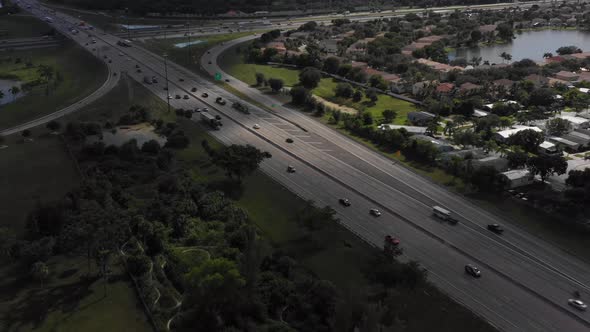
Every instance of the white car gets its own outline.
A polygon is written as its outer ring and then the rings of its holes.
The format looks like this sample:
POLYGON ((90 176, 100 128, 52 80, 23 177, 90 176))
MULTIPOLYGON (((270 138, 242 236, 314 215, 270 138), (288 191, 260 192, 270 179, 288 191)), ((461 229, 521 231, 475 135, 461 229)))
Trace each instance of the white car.
POLYGON ((258 124, 254 124, 253 128, 256 129, 260 129, 260 126, 258 124))
POLYGON ((583 302, 581 300, 573 299, 568 299, 568 304, 573 307, 579 310, 584 311, 587 309, 587 305, 583 302))

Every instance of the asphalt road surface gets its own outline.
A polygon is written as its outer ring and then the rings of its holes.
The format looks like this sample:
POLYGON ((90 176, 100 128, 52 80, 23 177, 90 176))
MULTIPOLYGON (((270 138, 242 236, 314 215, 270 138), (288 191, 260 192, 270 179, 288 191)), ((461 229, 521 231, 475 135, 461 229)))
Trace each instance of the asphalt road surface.
MULTIPOLYGON (((269 110, 250 105, 251 114, 246 115, 231 108, 231 102, 239 99, 212 82, 168 61, 168 74, 172 107, 190 109, 208 107, 211 113, 222 115, 223 127, 210 133, 224 144, 251 144, 271 153, 273 157, 262 164, 262 170, 303 198, 315 200, 320 205, 330 205, 335 208, 344 226, 373 245, 381 248, 385 234, 391 234, 401 239, 405 259, 416 259, 429 271, 430 279, 443 290, 500 329, 508 331, 587 331, 590 326, 589 314, 568 307, 567 300, 575 289, 581 292, 583 299, 590 299, 590 265, 521 230, 508 226, 504 235, 498 236, 486 230, 486 225, 491 223, 510 224, 505 221, 405 168, 324 126, 303 114, 279 105, 269 110), (433 218, 431 210, 432 205, 441 205, 454 212, 460 221, 456 226, 433 218), (463 266, 469 262, 478 265, 482 271, 482 279, 474 279, 464 273, 463 266), (350 198, 352 207, 341 207, 336 201, 341 197, 350 198), (379 218, 368 215, 371 208, 378 208, 383 214, 379 218), (219 96, 229 101, 225 106, 215 104, 214 99, 219 96), (288 165, 297 168, 295 173, 286 173, 288 165), (208 99, 200 97, 203 92, 209 93, 208 99), (293 143, 286 143, 286 138, 293 138, 293 143), (194 86, 198 92, 190 92, 194 86), (253 128, 256 123, 261 129, 253 128)), ((158 96, 166 100, 164 59, 137 46, 117 47, 118 37, 92 30, 97 43, 86 45, 90 39, 86 34, 70 35, 66 29, 78 20, 58 13, 52 16, 54 26, 97 55, 112 60, 108 65, 113 73, 126 72, 141 83, 144 76, 157 76, 159 83, 144 85, 158 96)), ((265 105, 277 104, 271 99, 225 74, 231 84, 251 98, 265 105)), ((228 42, 204 57, 204 67, 211 72, 221 71, 215 65, 215 58, 228 42)), ((33 13, 41 18, 50 14, 33 1, 20 1, 33 4, 33 13)))

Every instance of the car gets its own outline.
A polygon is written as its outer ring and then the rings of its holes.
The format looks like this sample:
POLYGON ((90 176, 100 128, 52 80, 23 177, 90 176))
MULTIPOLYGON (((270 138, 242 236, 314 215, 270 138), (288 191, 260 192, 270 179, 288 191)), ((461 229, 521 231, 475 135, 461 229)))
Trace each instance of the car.
POLYGON ((154 77, 152 77, 152 83, 157 84, 158 82, 158 80, 154 77))
POLYGON ((217 120, 221 120, 222 119, 220 115, 215 115, 215 119, 217 120))
POLYGON ((123 53, 119 53, 119 56, 123 56, 123 53))
POLYGON ((109 58, 108 63, 112 63, 112 59, 111 61, 109 58))
POLYGON ((197 108, 196 109, 195 108, 193 112, 196 113, 200 113, 201 111, 201 109, 197 108))
POLYGON ((476 278, 480 278, 481 276, 481 271, 475 266, 471 264, 467 264, 465 267, 465 272, 470 275, 476 278))
POLYGON ((340 198, 339 201, 340 204, 347 207, 352 205, 351 204, 351 203, 349 199, 345 198, 340 198))
POLYGON ((208 61, 208 64, 212 64, 212 62, 210 61, 208 61))
POLYGON ((208 112, 210 110, 208 108, 204 108, 200 111, 204 112, 208 112))
POLYGON ((183 78, 179 78, 180 83, 181 82, 184 82, 184 79, 183 78))
POLYGON ((497 234, 502 234, 504 230, 501 226, 502 225, 496 224, 489 224, 488 226, 487 224, 487 229, 497 234))
POLYGON ((137 64, 136 63, 135 68, 140 68, 139 64, 137 64))
POLYGON ((290 173, 295 173, 296 171, 294 167, 290 165, 287 167, 287 172, 290 173))
POLYGON ((106 55, 104 55, 103 58, 106 59, 109 57, 106 55))
POLYGON ((568 299, 568 304, 573 307, 579 310, 584 311, 587 309, 587 305, 582 301, 577 299, 568 299))
POLYGON ((197 90, 196 86, 195 88, 194 86, 191 90, 191 92, 196 92, 197 90))
POLYGON ((253 127, 253 129, 260 129, 260 128, 259 124, 254 124, 253 127))
POLYGON ((172 99, 172 97, 173 96, 169 95, 168 94, 167 99, 172 99))
POLYGON ((370 212, 369 213, 374 216, 377 217, 381 216, 381 212, 377 209, 370 209, 370 212))
POLYGON ((177 94, 175 95, 175 99, 181 99, 181 96, 177 94))
POLYGON ((136 73, 140 73, 143 71, 140 69, 135 70, 138 72, 136 73))
POLYGON ((201 96, 204 98, 207 98, 208 96, 208 94, 207 93, 203 93, 201 96))
POLYGON ((295 141, 291 138, 287 138, 286 141, 288 143, 292 143, 295 141))
POLYGON ((189 96, 188 95, 184 95, 183 98, 183 99, 187 100, 185 99, 189 99, 189 96))
POLYGON ((230 80, 229 79, 225 79, 225 82, 230 82, 230 80))

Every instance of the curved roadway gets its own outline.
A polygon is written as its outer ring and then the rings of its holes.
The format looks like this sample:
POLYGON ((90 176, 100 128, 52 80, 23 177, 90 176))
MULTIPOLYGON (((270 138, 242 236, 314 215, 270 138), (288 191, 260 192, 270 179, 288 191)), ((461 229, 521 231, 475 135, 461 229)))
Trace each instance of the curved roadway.
MULTIPOLYGON (((584 299, 590 299, 590 268, 588 264, 517 228, 508 228, 503 237, 493 234, 484 229, 488 223, 505 223, 500 218, 473 205, 464 199, 421 177, 300 113, 279 105, 271 111, 250 105, 251 115, 246 115, 231 109, 231 102, 238 99, 214 83, 172 63, 168 63, 168 73, 171 95, 187 95, 189 99, 172 99, 171 104, 177 108, 210 107, 211 113, 223 116, 223 128, 210 133, 224 144, 251 144, 274 155, 262 164, 262 170, 304 199, 313 199, 321 205, 331 205, 336 209, 343 225, 371 244, 381 248, 385 234, 393 234, 401 239, 404 250, 404 259, 417 259, 429 270, 431 280, 443 290, 503 331, 587 331, 590 326, 590 316, 566 306, 573 290, 580 290, 584 299), (430 207, 435 204, 445 206, 460 216, 460 224, 453 226, 432 218, 430 207), (473 279, 462 272, 466 263, 478 264, 484 273, 482 279, 473 279), (336 204, 339 197, 348 197, 353 205, 347 208, 336 204), (370 217, 368 210, 377 207, 384 213, 380 218, 370 217), (217 105, 213 101, 218 95, 230 101, 224 106, 217 105), (286 173, 288 164, 297 168, 297 173, 286 173), (209 98, 200 98, 203 90, 209 94, 209 98), (294 138, 294 143, 285 143, 286 138, 294 138), (199 90, 195 93, 189 92, 194 86, 199 90), (254 124, 260 124, 260 130, 253 129, 254 124)), ((166 98, 163 58, 139 47, 122 48, 116 45, 118 37, 97 32, 93 33, 104 46, 104 54, 114 61, 113 69, 126 72, 141 82, 144 75, 160 77, 160 83, 144 85, 162 99, 166 98), (141 74, 135 71, 136 65, 143 69, 141 74)), ((230 77, 230 83, 251 98, 267 106, 277 102, 230 77)), ((53 26, 61 30, 76 22, 75 18, 60 14, 53 26)), ((202 60, 215 62, 217 56, 230 42, 214 49, 202 60)), ((33 4, 33 13, 42 18, 49 13, 33 1, 20 1, 33 4)), ((216 66, 205 63, 204 68, 212 72, 221 70, 216 66)), ((84 45, 83 37, 74 39, 84 45)))

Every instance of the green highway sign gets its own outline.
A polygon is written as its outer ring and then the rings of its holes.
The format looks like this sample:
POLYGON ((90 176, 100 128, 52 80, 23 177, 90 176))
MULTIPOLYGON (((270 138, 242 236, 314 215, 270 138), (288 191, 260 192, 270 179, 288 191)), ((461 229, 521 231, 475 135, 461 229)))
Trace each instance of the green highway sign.
POLYGON ((222 77, 221 73, 217 72, 216 72, 214 77, 216 81, 217 80, 221 80, 222 78, 222 77))

